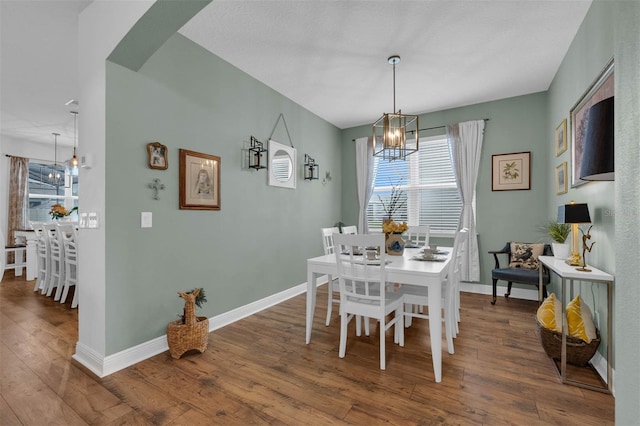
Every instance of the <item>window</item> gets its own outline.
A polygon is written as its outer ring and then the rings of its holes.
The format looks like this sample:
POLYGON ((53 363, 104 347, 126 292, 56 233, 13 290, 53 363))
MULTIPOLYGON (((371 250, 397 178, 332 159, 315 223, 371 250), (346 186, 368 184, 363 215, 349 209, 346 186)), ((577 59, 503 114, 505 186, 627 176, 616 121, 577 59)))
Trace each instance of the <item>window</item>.
POLYGON ((403 206, 392 218, 396 221, 405 221, 410 225, 430 225, 432 231, 444 234, 456 232, 462 208, 462 203, 453 169, 451 150, 445 135, 420 141, 419 151, 407 157, 407 161, 383 161, 376 157, 373 165, 377 170, 374 185, 374 190, 367 209, 367 216, 370 230, 380 230, 386 214, 380 200, 386 202, 390 199, 392 188, 397 185, 403 192, 402 196, 403 206))
MULTIPOLYGON (((43 222, 52 220, 49 214, 51 206, 56 203, 62 204, 68 211, 77 205, 78 178, 77 171, 60 164, 55 167, 52 164, 29 161, 29 179, 28 183, 29 203, 29 208, 28 219, 31 221, 38 221, 43 222), (59 179, 55 179, 54 176, 59 176, 59 179)), ((77 211, 71 215, 72 220, 77 220, 77 211)))

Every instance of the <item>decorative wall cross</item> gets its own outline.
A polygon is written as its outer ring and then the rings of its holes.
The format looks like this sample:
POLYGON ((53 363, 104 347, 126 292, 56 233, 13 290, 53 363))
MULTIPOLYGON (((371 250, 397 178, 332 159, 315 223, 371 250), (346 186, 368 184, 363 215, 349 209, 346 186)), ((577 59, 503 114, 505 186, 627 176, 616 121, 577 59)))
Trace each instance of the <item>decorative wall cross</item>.
POLYGON ((155 200, 159 200, 159 195, 158 191, 160 190, 164 190, 165 189, 165 185, 160 182, 160 179, 155 178, 157 179, 153 179, 153 183, 148 183, 148 188, 152 189, 153 191, 153 199, 155 200))

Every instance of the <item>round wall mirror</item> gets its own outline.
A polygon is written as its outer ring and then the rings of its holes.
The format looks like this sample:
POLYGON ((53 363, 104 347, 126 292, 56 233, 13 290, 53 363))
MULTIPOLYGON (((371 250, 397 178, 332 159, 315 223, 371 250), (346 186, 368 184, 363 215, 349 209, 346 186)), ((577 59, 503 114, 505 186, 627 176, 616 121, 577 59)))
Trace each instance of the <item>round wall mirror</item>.
POLYGON ((286 151, 282 150, 277 150, 273 156, 270 167, 272 173, 276 180, 280 182, 287 182, 291 178, 292 172, 292 161, 290 155, 286 151))

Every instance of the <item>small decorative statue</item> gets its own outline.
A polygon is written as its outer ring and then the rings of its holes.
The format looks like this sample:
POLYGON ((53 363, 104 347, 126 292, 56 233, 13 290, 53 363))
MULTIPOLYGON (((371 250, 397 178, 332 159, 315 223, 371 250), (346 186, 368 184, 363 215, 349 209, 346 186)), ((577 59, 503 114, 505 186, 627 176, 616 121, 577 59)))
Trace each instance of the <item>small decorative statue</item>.
POLYGON ((595 241, 588 246, 587 241, 591 239, 590 231, 593 225, 588 228, 587 233, 584 233, 581 228, 580 231, 582 234, 583 249, 582 260, 582 266, 575 269, 584 272, 591 272, 592 269, 586 268, 586 262, 585 255, 587 251, 591 252, 592 248, 595 243, 595 241))

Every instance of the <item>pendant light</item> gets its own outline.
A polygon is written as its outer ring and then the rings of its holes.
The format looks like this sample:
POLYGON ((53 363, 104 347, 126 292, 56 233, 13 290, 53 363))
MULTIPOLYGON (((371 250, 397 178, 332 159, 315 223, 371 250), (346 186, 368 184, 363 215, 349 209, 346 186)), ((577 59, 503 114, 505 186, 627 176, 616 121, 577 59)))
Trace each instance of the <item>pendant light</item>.
POLYGON ((70 114, 74 115, 74 140, 73 155, 70 161, 70 163, 73 169, 77 169, 78 167, 78 158, 76 154, 77 140, 77 126, 78 112, 76 111, 70 111, 70 114))
POLYGON ((388 57, 388 63, 393 66, 393 113, 384 113, 382 117, 373 124, 373 138, 374 156, 378 156, 386 160, 391 161, 400 159, 405 160, 407 155, 410 155, 418 150, 418 115, 412 115, 402 114, 400 109, 396 111, 395 69, 400 60, 400 56, 395 55, 388 57), (406 144, 407 133, 415 133, 415 147, 408 148, 406 144))
POLYGON ((61 177, 60 173, 57 166, 57 139, 60 134, 58 133, 53 132, 52 135, 54 135, 54 163, 53 170, 49 172, 48 178, 51 181, 56 185, 59 185, 61 177))

